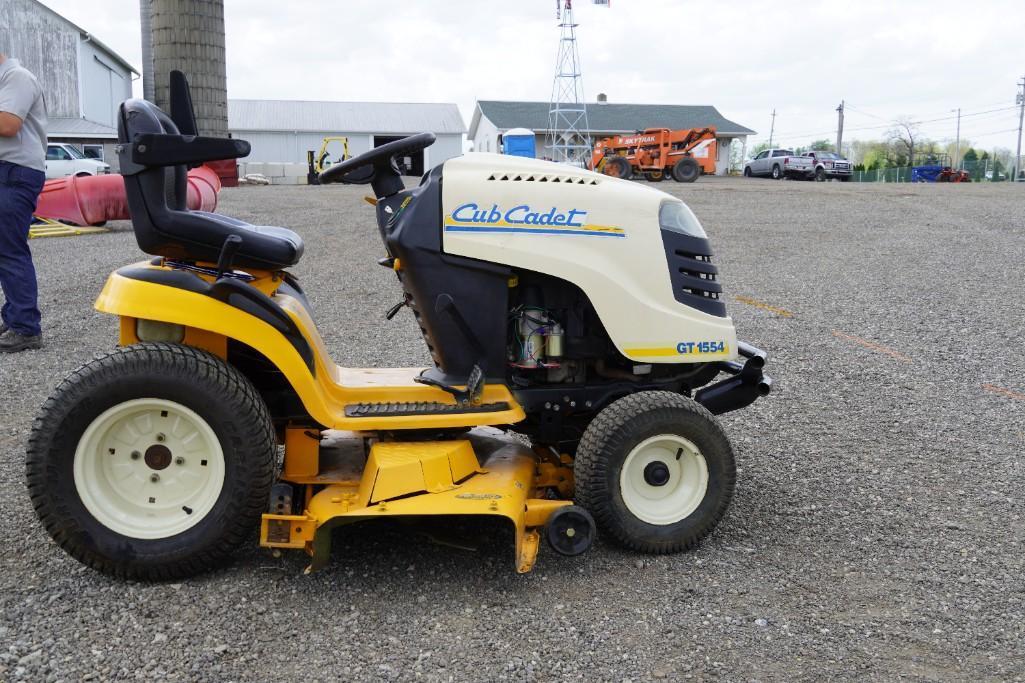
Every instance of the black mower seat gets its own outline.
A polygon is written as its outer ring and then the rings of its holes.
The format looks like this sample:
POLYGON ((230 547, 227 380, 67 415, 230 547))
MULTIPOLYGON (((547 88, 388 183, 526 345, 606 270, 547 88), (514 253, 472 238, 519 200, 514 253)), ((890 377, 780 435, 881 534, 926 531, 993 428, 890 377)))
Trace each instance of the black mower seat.
POLYGON ((217 262, 227 239, 233 235, 242 239, 231 266, 275 270, 294 265, 301 259, 304 247, 301 236, 283 227, 252 225, 232 217, 187 209, 187 168, 208 161, 245 157, 249 152, 249 144, 242 140, 211 138, 180 134, 177 126, 167 114, 148 101, 131 98, 121 105, 118 124, 121 168, 134 230, 140 248, 150 254, 178 260, 217 262))

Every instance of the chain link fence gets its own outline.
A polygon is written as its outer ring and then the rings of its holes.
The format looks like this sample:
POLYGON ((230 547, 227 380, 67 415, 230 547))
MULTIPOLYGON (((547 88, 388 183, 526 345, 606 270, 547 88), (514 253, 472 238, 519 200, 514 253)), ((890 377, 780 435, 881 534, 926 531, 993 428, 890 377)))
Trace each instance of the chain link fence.
MULTIPOLYGON (((996 164, 989 159, 979 161, 968 160, 962 161, 961 168, 966 171, 973 182, 1001 182, 1011 180, 1011 170, 1007 169, 1001 164, 996 164)), ((855 170, 851 179, 855 182, 915 182, 914 175, 910 166, 880 168, 865 170, 855 170)))

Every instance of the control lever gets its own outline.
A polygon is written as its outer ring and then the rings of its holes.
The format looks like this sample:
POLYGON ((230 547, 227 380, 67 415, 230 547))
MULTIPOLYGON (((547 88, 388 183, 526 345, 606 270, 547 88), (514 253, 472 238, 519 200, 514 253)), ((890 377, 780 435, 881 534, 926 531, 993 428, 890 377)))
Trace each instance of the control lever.
POLYGON ((386 316, 386 320, 391 320, 404 307, 410 306, 412 298, 408 293, 404 295, 404 299, 396 304, 387 311, 386 316))
POLYGON ((485 381, 485 376, 479 365, 474 366, 467 380, 465 390, 461 390, 453 386, 447 385, 439 381, 422 375, 414 378, 415 382, 441 389, 451 394, 459 404, 464 405, 480 403, 485 381))
POLYGON ((234 260, 237 253, 242 244, 242 238, 237 235, 233 234, 227 237, 224 242, 217 263, 217 279, 221 278, 225 272, 231 271, 234 260))

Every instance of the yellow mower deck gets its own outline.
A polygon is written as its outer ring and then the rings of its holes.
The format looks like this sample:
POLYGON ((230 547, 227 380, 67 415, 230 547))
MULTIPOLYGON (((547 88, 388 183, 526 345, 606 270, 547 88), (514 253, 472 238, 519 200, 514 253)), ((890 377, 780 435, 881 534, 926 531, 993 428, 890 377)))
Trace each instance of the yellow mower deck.
MULTIPOLYGON (((459 405, 450 392, 414 381, 422 369, 348 369, 333 363, 307 309, 300 301, 277 291, 282 281, 279 273, 257 273, 251 285, 268 296, 291 318, 313 353, 309 364, 280 331, 246 311, 202 293, 126 276, 120 272, 111 275, 96 303, 97 310, 121 316, 120 343, 125 346, 148 340, 182 342, 227 359, 229 338, 258 350, 285 376, 311 417, 323 428, 348 434, 350 457, 340 459, 328 449, 321 449, 321 427, 298 425, 285 429, 285 458, 281 481, 301 486, 306 493, 301 514, 264 514, 259 542, 265 547, 303 549, 312 557, 311 570, 323 567, 330 557, 330 530, 340 525, 373 518, 455 515, 486 515, 502 517, 513 523, 516 536, 516 564, 519 572, 531 571, 538 551, 541 530, 554 510, 572 503, 572 469, 552 455, 544 456, 517 442, 474 434, 466 438, 431 441, 376 441, 377 433, 509 425, 525 419, 523 410, 505 384, 487 384, 477 404, 459 405), (548 489, 558 489, 563 500, 544 499, 548 489), (365 439, 375 440, 366 450, 365 439)), ((166 266, 143 262, 129 268, 166 271, 166 266)), ((197 274, 202 280, 213 283, 214 277, 197 274)))
POLYGON ((363 436, 353 433, 341 439, 342 448, 331 449, 337 456, 320 458, 315 472, 311 468, 311 449, 319 436, 306 430, 290 429, 286 440, 284 481, 324 486, 306 500, 303 515, 265 514, 261 526, 260 542, 263 547, 303 549, 313 558, 309 570, 323 568, 330 556, 330 533, 334 527, 367 519, 391 517, 427 517, 445 515, 485 515, 503 517, 513 523, 516 539, 516 568, 520 573, 531 571, 538 553, 541 529, 555 509, 572 504, 569 500, 542 499, 549 486, 569 492, 572 487, 572 470, 562 463, 538 462, 538 455, 528 447, 508 439, 474 432, 464 439, 422 442, 374 442, 362 470, 363 436))

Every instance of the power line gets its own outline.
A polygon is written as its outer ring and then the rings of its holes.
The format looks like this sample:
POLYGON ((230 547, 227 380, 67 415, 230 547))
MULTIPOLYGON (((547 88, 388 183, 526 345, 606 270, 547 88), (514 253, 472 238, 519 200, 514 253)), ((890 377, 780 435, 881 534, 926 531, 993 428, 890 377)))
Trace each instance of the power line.
POLYGON ((972 137, 977 138, 1006 133, 1011 132, 1015 132, 1018 130, 1016 126, 1012 128, 1004 129, 996 131, 992 131, 987 133, 973 134, 972 137))
POLYGON ((845 108, 860 114, 873 118, 885 121, 889 119, 870 113, 852 105, 848 102, 845 102, 845 108))
MULTIPOLYGON (((780 137, 809 137, 817 135, 825 135, 835 132, 835 129, 812 132, 786 132, 775 134, 780 137)), ((899 122, 895 119, 888 123, 879 125, 852 127, 845 127, 845 130, 850 131, 878 130, 891 128, 899 122)), ((962 113, 961 118, 980 116, 997 112, 1016 110, 1018 106, 1010 106, 970 113, 962 113)), ((912 125, 920 125, 945 121, 951 121, 957 118, 957 116, 950 116, 946 116, 932 119, 912 120, 908 122, 912 125)))
MULTIPOLYGON (((980 109, 994 107, 1007 106, 1011 104, 1010 100, 1001 100, 1001 101, 975 105, 980 109)), ((924 118, 943 115, 948 113, 949 109, 943 110, 932 110, 919 115, 924 118)), ((862 109, 861 108, 861 113, 884 121, 893 119, 891 117, 884 117, 869 113, 862 109)))

